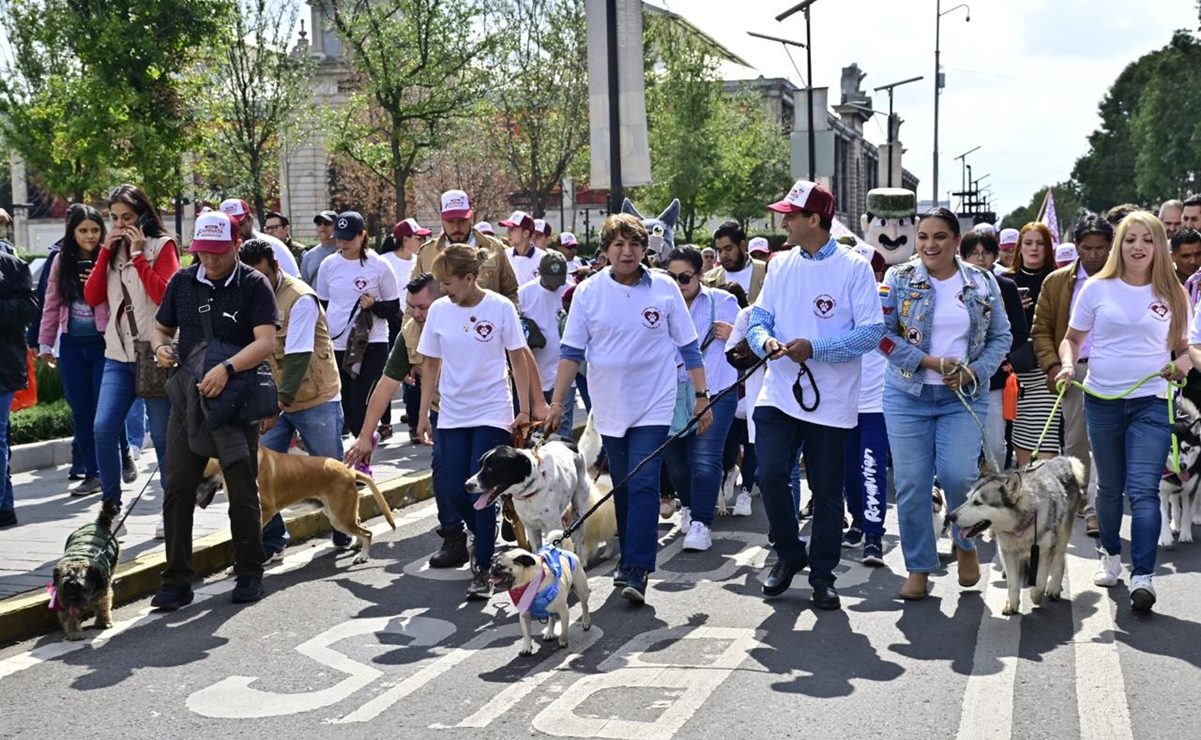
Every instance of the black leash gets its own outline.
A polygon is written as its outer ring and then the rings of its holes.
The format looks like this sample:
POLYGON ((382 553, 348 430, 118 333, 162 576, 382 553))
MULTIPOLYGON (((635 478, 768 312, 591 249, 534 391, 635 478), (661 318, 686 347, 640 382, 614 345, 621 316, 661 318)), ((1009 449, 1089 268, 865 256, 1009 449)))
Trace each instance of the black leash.
POLYGON ((812 372, 804 361, 799 364, 799 369, 797 377, 792 387, 792 391, 795 398, 801 409, 806 412, 813 412, 819 407, 821 398, 819 390, 812 372), (813 402, 811 406, 807 406, 804 400, 804 390, 801 383, 803 377, 808 378, 813 397, 813 402))
POLYGON ((553 546, 557 547, 581 527, 584 521, 595 512, 620 489, 627 485, 633 477, 672 442, 688 434, 704 414, 708 412, 716 402, 730 392, 735 390, 748 378, 771 359, 771 354, 759 359, 741 375, 730 386, 713 397, 701 412, 691 418, 679 432, 669 436, 667 440, 643 459, 617 484, 565 530, 561 536, 554 541, 553 546))
POLYGON ((153 480, 155 476, 159 471, 161 462, 156 461, 155 465, 148 479, 141 490, 126 509, 125 513, 111 530, 109 536, 104 545, 100 548, 100 552, 104 552, 111 543, 117 538, 116 534, 121 528, 153 480))

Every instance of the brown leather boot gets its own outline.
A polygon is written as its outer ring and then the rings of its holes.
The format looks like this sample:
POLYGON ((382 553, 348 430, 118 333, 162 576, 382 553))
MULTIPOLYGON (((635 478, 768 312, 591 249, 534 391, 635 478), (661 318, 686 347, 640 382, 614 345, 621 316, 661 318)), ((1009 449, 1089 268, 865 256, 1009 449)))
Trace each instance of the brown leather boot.
POLYGON ((955 552, 958 565, 958 576, 959 584, 963 587, 971 587, 976 585, 980 579, 981 575, 978 555, 975 549, 968 550, 956 548, 955 552))
POLYGON ((900 592, 900 597, 905 600, 918 600, 925 599, 928 595, 928 584, 929 574, 910 572, 900 592))

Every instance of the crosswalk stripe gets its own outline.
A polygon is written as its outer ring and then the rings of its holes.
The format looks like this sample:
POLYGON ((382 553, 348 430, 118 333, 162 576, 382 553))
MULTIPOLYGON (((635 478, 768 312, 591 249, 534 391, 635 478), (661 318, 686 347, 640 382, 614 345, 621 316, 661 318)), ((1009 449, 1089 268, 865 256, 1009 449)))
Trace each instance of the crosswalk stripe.
POLYGON ((1000 568, 992 563, 981 563, 982 595, 985 606, 978 629, 971 674, 965 688, 957 737, 964 740, 986 738, 1009 739, 1012 734, 1014 697, 1018 651, 1021 633, 1021 618, 1000 616, 1008 595, 1000 568), (994 579, 1002 585, 994 585, 994 579))
POLYGON ((1118 650, 1114 638, 1116 627, 1114 620, 1115 604, 1103 588, 1091 584, 1097 561, 1068 554, 1066 572, 1072 607, 1075 662, 1075 685, 1081 737, 1109 740, 1132 740, 1132 731, 1129 710, 1118 650), (1090 591, 1099 598, 1091 598, 1090 591))

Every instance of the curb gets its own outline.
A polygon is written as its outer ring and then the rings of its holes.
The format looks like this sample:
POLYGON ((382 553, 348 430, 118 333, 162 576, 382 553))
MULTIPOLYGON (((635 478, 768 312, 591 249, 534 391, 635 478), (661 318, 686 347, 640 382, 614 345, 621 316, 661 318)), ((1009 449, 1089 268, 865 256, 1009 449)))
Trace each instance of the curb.
MULTIPOLYGON (((48 607, 49 597, 45 591, 38 589, 0 600, 0 647, 59 629, 57 617, 48 607)), ((155 593, 161 584, 160 575, 165 563, 165 553, 159 552, 137 557, 118 566, 113 583, 114 607, 155 593)), ((226 529, 198 538, 193 544, 192 567, 197 577, 203 577, 227 568, 234 563, 234 552, 230 532, 226 529)), ((394 510, 404 508, 432 497, 432 473, 429 469, 376 484, 394 510)), ((322 508, 315 505, 285 514, 285 521, 293 544, 330 532, 331 526, 322 508)), ((359 508, 360 516, 363 521, 381 515, 370 490, 360 491, 359 508)), ((70 440, 66 440, 66 452, 70 456, 70 440)))
POLYGON ((74 438, 70 437, 29 443, 13 446, 10 451, 10 468, 12 473, 23 473, 72 463, 72 445, 74 438))

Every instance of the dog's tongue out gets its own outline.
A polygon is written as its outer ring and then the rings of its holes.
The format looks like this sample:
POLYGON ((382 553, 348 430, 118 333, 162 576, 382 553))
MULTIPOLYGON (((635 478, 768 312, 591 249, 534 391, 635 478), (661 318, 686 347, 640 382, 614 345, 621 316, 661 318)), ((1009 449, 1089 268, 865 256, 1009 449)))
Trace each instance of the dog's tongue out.
POLYGON ((474 510, 482 510, 491 505, 493 498, 493 491, 489 490, 479 495, 473 504, 474 510))

